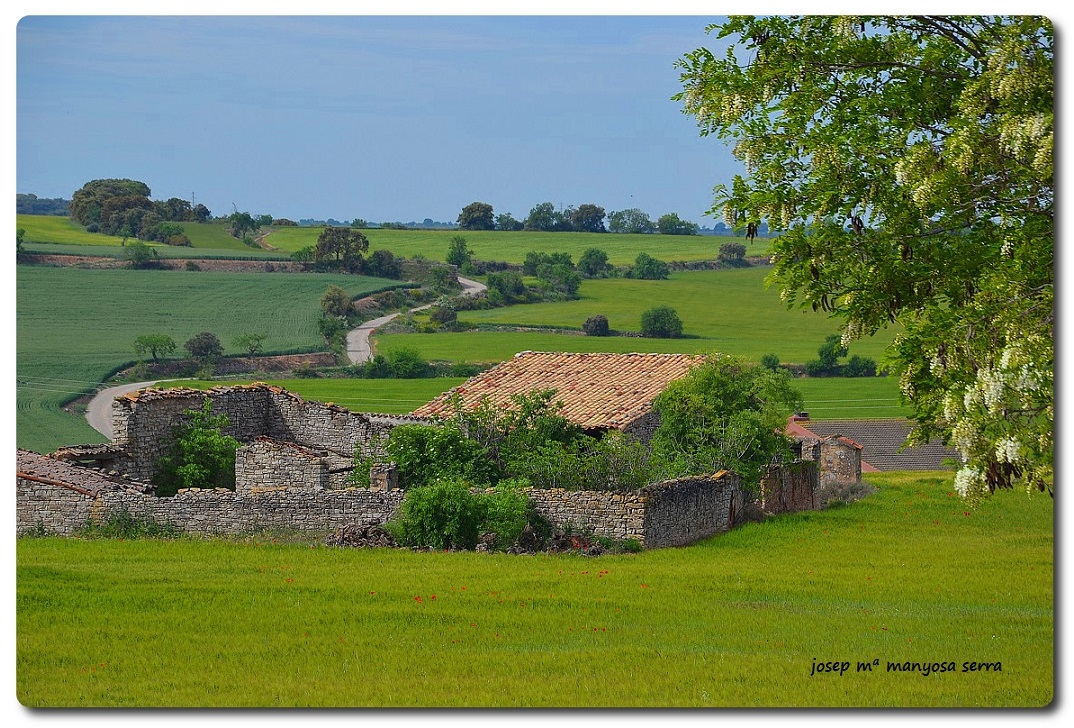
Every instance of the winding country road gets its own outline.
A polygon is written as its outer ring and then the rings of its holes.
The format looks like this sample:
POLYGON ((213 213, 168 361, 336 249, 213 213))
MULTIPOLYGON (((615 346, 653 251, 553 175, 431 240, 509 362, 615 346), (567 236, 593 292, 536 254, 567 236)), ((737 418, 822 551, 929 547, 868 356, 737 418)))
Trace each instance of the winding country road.
MULTIPOLYGON (((143 388, 151 386, 160 380, 155 380, 114 386, 103 389, 94 396, 87 407, 86 419, 93 428, 110 439, 114 436, 112 425, 112 402, 115 398, 143 388)), ((363 363, 372 359, 370 336, 376 329, 400 315, 395 313, 368 321, 348 333, 346 340, 346 353, 352 363, 363 363)), ((473 296, 483 292, 487 287, 479 282, 459 277, 459 282, 463 287, 463 295, 473 296)), ((413 312, 429 308, 432 304, 410 310, 413 312)))
MULTIPOLYGON (((372 354, 370 342, 370 335, 377 329, 401 314, 395 313, 368 321, 357 328, 349 332, 346 338, 346 352, 349 360, 354 364, 363 363, 372 359, 372 354)), ((463 295, 472 296, 477 295, 488 288, 484 284, 465 278, 459 277, 458 281, 463 287, 463 295)), ((432 304, 411 309, 411 313, 429 308, 432 304)))

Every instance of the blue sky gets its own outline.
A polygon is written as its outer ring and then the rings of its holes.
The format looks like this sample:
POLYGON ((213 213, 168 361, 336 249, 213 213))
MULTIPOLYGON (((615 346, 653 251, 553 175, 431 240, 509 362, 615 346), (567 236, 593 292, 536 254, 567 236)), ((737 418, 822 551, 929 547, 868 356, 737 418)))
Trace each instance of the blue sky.
POLYGON ((149 184, 154 199, 179 197, 206 204, 217 216, 237 210, 280 217, 383 221, 455 220, 463 206, 478 199, 522 219, 534 205, 548 201, 560 206, 595 203, 609 211, 637 207, 656 217, 669 211, 709 227, 713 185, 727 181, 741 169, 720 140, 700 137, 695 123, 670 97, 680 89, 676 59, 696 47, 715 43, 703 30, 716 16, 367 16, 363 17, 207 16, 27 16, 18 21, 16 66, 17 192, 67 198, 88 180, 109 177, 134 178, 149 184))

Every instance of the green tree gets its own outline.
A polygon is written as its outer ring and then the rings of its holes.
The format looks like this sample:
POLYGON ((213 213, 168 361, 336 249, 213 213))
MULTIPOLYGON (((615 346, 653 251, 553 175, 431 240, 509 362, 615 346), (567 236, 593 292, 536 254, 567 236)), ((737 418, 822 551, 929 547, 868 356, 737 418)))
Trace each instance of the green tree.
POLYGON ((219 339, 214 333, 207 332, 200 332, 184 343, 184 347, 192 358, 207 362, 223 354, 223 347, 219 339))
POLYGON ((99 179, 88 182, 73 194, 69 209, 70 217, 80 224, 86 226, 103 224, 102 217, 109 218, 130 208, 144 209, 149 207, 150 188, 144 182, 128 179, 99 179))
POLYGON ((231 214, 228 219, 232 237, 243 239, 249 234, 257 231, 261 225, 260 221, 252 216, 247 212, 240 212, 236 211, 231 214))
POLYGON ((580 272, 587 277, 592 278, 598 277, 607 273, 611 268, 608 262, 608 254, 603 250, 596 248, 588 248, 582 253, 577 267, 580 272))
POLYGON ((462 209, 457 221, 460 228, 466 230, 491 230, 495 228, 495 223, 492 205, 481 202, 473 202, 462 209))
POLYGON ((503 231, 515 231, 522 230, 524 226, 524 222, 515 219, 511 213, 502 213, 496 216, 496 229, 503 231))
POLYGON ((211 415, 212 400, 206 398, 201 410, 186 410, 184 423, 176 430, 174 443, 167 453, 159 459, 157 473, 153 479, 156 495, 163 497, 175 495, 179 488, 235 488, 235 454, 240 444, 238 440, 222 431, 230 425, 226 415, 211 415))
POLYGON ((561 219, 560 213, 556 211, 552 202, 544 202, 533 207, 524 222, 524 229, 528 230, 545 231, 554 231, 559 223, 561 219))
POLYGON ((123 247, 121 259, 127 262, 128 266, 135 269, 146 268, 155 265, 158 259, 158 255, 155 249, 139 240, 136 240, 131 243, 123 247))
POLYGON ((702 133, 730 141, 747 174, 718 189, 714 211, 733 227, 765 221, 774 229, 772 281, 779 285, 788 304, 808 306, 843 319, 847 343, 895 322, 900 329, 887 353, 887 368, 899 375, 903 399, 913 407, 917 422, 912 443, 938 435, 959 450, 962 462, 954 483, 961 494, 974 497, 1017 484, 1052 492, 1054 435, 1054 33, 1047 17, 1026 16, 737 17, 712 30, 732 44, 723 58, 701 48, 680 58, 683 110, 697 118, 702 133))
POLYGON ((346 318, 354 312, 352 297, 342 287, 333 284, 328 287, 322 297, 321 302, 322 313, 325 317, 346 318))
POLYGON ((654 402, 654 408, 660 415, 660 424, 651 441, 653 458, 664 466, 671 475, 712 473, 724 469, 739 473, 747 486, 757 486, 763 469, 777 459, 790 456, 790 441, 783 434, 788 416, 800 408, 801 395, 791 387, 788 373, 750 364, 733 357, 719 355, 709 357, 685 377, 671 383, 654 402))
POLYGON ((646 280, 658 280, 667 279, 670 273, 668 263, 654 258, 647 253, 643 252, 637 255, 633 266, 630 271, 630 278, 646 280))
POLYGON ((657 222, 657 230, 660 234, 669 235, 695 235, 699 234, 699 226, 695 223, 680 219, 677 213, 667 213, 659 218, 657 222))
POLYGON ((604 222, 606 214, 604 208, 593 204, 583 204, 572 211, 570 219, 574 230, 582 232, 587 232, 602 233, 607 232, 604 222))
POLYGON ((355 229, 344 227, 326 226, 319 235, 314 252, 314 258, 317 263, 355 273, 361 270, 363 263, 362 253, 368 249, 370 243, 364 234, 355 229))
POLYGON ((641 316, 641 330, 643 336, 651 338, 677 338, 682 335, 683 325, 675 310, 667 306, 656 306, 643 312, 641 316))
POLYGON ((446 262, 451 265, 461 268, 471 261, 473 252, 469 249, 465 238, 461 236, 453 236, 450 241, 448 251, 446 257, 446 262))
POLYGON ((246 352, 248 356, 252 357, 262 352, 266 335, 257 333, 248 333, 236 337, 233 341, 234 346, 246 352))
POLYGON ((23 253, 23 245, 25 237, 26 232, 24 228, 17 228, 16 237, 17 249, 17 253, 23 253))
POLYGON ((147 334, 138 337, 134 342, 133 347, 136 354, 140 357, 150 354, 154 362, 158 361, 160 357, 170 355, 176 350, 177 346, 173 338, 167 335, 161 334, 147 334))
POLYGON ((648 214, 637 208, 632 208, 608 213, 608 227, 610 232, 615 233, 650 234, 656 232, 656 226, 651 220, 648 214))

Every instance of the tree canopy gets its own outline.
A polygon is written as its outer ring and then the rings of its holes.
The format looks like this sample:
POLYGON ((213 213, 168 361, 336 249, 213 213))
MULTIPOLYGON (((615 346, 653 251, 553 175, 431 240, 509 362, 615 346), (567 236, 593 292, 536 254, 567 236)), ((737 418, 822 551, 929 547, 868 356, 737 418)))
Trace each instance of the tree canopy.
POLYGON ((845 321, 844 344, 893 323, 900 328, 888 352, 887 367, 900 376, 902 393, 917 421, 912 442, 939 435, 959 451, 962 462, 954 484, 970 498, 1013 484, 1053 490, 1054 187, 1053 30, 1047 18, 1028 16, 824 17, 736 17, 709 30, 731 43, 722 59, 703 47, 679 59, 683 91, 674 97, 697 119, 702 134, 730 141, 747 174, 718 189, 714 207, 728 225, 742 227, 764 221, 781 233, 773 242, 773 274, 786 302, 828 312, 845 321))
POLYGON ((495 222, 493 206, 489 204, 481 202, 473 202, 463 208, 457 219, 458 224, 461 229, 478 230, 491 230, 495 228, 495 222))

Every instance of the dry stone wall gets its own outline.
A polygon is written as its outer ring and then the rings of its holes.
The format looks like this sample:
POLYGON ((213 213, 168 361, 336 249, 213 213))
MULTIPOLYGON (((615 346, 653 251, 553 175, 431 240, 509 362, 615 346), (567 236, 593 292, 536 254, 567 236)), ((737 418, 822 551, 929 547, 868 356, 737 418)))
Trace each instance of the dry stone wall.
POLYGON ((402 423, 429 423, 422 418, 396 417, 360 414, 335 405, 307 401, 283 389, 262 384, 212 388, 206 392, 184 388, 162 390, 148 389, 118 398, 113 402, 113 419, 114 443, 122 448, 123 453, 114 466, 136 480, 149 481, 155 476, 156 464, 174 442, 176 429, 183 423, 187 411, 200 409, 207 398, 212 401, 211 415, 225 415, 230 423, 225 432, 243 443, 251 443, 259 437, 267 437, 349 459, 358 448, 366 454, 376 450, 394 427, 402 423))
POLYGON ((818 487, 818 470, 817 463, 813 461, 801 461, 769 468, 762 477, 760 485, 761 507, 764 512, 771 514, 795 512, 805 510, 813 510, 817 509, 816 494, 818 487))
MULTIPOLYGON (((17 477, 17 534, 22 535, 40 528, 52 533, 71 536, 90 522, 100 523, 121 512, 200 535, 235 535, 267 530, 293 531, 322 536, 343 525, 366 526, 382 524, 394 517, 406 494, 398 489, 383 490, 286 487, 287 478, 245 490, 184 490, 169 498, 154 497, 149 486, 107 477, 91 469, 20 450, 17 477)), ((740 512, 742 496, 737 475, 722 474, 709 478, 687 478, 656 484, 628 493, 531 489, 527 493, 538 511, 557 526, 573 528, 616 539, 635 539, 648 548, 688 544, 731 528, 740 512)), ((292 448, 288 458, 297 464, 296 478, 310 479, 308 468, 322 474, 329 470, 319 454, 262 438, 247 448, 254 462, 262 451, 271 460, 276 447, 292 448)))

